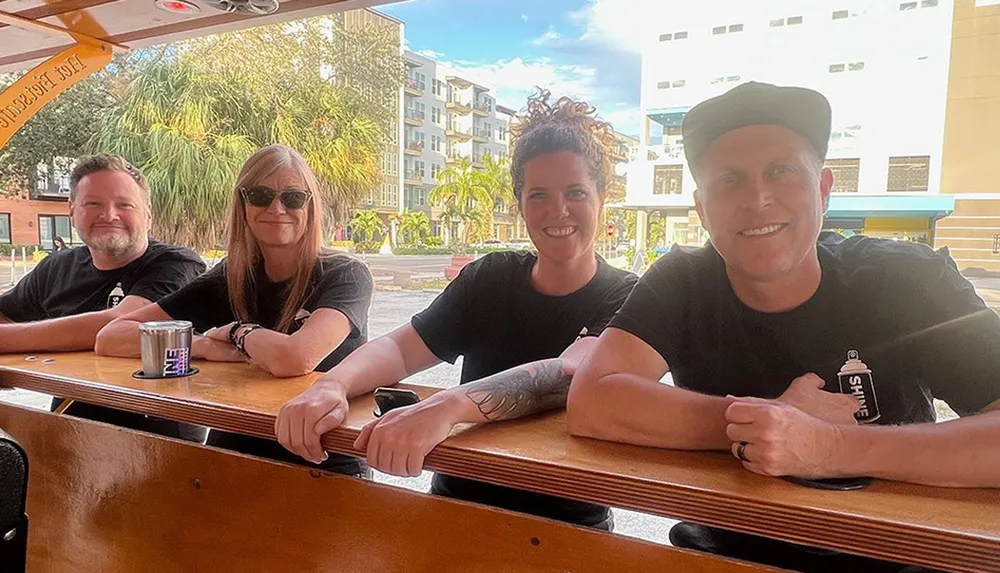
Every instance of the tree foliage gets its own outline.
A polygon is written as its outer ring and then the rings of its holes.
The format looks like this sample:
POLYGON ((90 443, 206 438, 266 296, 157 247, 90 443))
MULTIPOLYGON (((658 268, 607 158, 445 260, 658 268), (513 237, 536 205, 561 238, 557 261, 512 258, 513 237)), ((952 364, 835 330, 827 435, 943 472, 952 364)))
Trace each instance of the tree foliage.
POLYGON ((449 224, 453 221, 461 221, 463 230, 462 245, 468 245, 472 241, 480 240, 492 231, 494 198, 498 192, 497 181, 482 170, 474 168, 469 158, 462 158, 455 165, 447 166, 438 173, 437 179, 438 183, 428 194, 428 204, 444 207, 442 220, 449 224))
POLYGON ((426 236, 430 235, 431 231, 430 221, 427 215, 422 211, 405 211, 403 214, 398 216, 399 228, 398 232, 400 237, 399 243, 405 245, 416 245, 421 244, 426 236))
POLYGON ((387 130, 388 100, 378 94, 397 93, 403 77, 397 42, 386 30, 370 27, 348 31, 331 18, 318 18, 287 24, 279 24, 191 40, 146 52, 122 97, 103 114, 89 145, 92 150, 122 154, 147 173, 154 195, 154 232, 160 239, 199 248, 209 248, 221 242, 234 179, 241 164, 258 147, 282 142, 298 150, 318 175, 328 223, 341 220, 348 210, 360 203, 381 180, 381 161, 387 130), (361 63, 349 62, 347 54, 367 54, 361 63))

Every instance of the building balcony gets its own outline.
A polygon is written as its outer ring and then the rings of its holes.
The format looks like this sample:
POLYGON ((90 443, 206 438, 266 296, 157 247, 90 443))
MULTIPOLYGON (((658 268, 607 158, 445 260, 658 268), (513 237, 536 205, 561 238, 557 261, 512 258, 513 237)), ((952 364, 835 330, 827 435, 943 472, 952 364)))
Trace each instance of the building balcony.
POLYGON ((407 143, 404 149, 404 153, 407 155, 419 156, 422 155, 424 148, 424 142, 412 141, 407 143))
POLYGON ((452 152, 447 155, 446 159, 446 163, 450 165, 455 164, 461 161, 466 159, 470 159, 469 155, 465 155, 457 152, 452 152))
POLYGON ((468 88, 472 86, 472 82, 464 78, 456 76, 447 76, 447 82, 458 87, 463 88, 468 88))
POLYGON ((631 151, 628 146, 622 145, 615 145, 612 149, 612 155, 613 159, 617 162, 625 162, 633 160, 631 151))
POLYGON ((446 137, 462 142, 465 142, 470 140, 472 136, 471 130, 460 128, 456 126, 449 126, 446 130, 446 137))
POLYGON ((472 135, 472 139, 476 141, 484 143, 488 143, 492 136, 492 130, 488 130, 481 128, 474 128, 472 135))
POLYGON ((423 181, 423 175, 418 172, 410 170, 406 170, 404 173, 404 183, 408 184, 417 185, 422 185, 423 181))
POLYGON ((469 102, 461 100, 457 98, 450 98, 446 103, 446 108, 460 115, 468 115, 472 110, 472 104, 469 102))
POLYGON ((488 117, 491 111, 491 105, 488 103, 480 101, 475 101, 473 104, 473 113, 480 116, 488 117))
POLYGON ((420 127, 425 119, 426 113, 424 112, 412 109, 406 109, 404 115, 404 122, 408 125, 420 127))
POLYGON ((415 79, 407 78, 404 83, 404 90, 407 94, 419 97, 423 95, 424 90, 415 79))

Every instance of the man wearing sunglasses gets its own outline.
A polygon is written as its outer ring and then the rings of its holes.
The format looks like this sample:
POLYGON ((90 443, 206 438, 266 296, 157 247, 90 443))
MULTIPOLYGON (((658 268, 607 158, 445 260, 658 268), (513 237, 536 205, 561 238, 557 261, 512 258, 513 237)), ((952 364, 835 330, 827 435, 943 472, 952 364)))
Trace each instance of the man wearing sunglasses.
MULTIPOLYGON (((98 332, 114 319, 154 302, 175 291, 202 273, 206 267, 200 257, 189 249, 164 244, 148 239, 152 218, 149 186, 143 174, 120 156, 97 155, 80 158, 70 177, 69 216, 84 245, 52 254, 44 259, 12 289, 0 297, 0 353, 92 350, 98 332)), ((178 425, 133 414, 77 403, 68 410, 75 415, 155 431, 161 425, 164 434, 176 435, 178 425)))

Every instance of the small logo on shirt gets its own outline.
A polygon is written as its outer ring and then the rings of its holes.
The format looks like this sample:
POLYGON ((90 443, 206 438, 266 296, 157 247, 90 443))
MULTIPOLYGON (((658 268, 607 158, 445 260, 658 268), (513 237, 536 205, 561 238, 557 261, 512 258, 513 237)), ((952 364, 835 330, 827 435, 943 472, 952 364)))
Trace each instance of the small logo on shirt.
POLYGON ((109 295, 107 301, 107 308, 113 308, 117 306, 123 299, 125 295, 121 282, 118 282, 114 288, 109 295))
POLYGON ((860 403, 860 409, 855 413, 855 417, 859 423, 870 423, 875 421, 879 418, 880 414, 872 372, 865 363, 861 361, 857 350, 848 350, 848 359, 837 374, 841 393, 853 395, 860 403))

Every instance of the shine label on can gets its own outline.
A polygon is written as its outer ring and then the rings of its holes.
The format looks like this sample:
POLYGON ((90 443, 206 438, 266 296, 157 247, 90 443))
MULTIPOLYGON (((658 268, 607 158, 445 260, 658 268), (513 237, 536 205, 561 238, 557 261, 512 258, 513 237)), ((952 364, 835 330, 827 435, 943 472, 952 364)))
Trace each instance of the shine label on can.
POLYGON ((154 321, 140 324, 141 354, 143 367, 142 372, 145 377, 158 378, 185 376, 191 372, 190 360, 193 331, 192 323, 188 321, 154 321))
POLYGON ((860 423, 870 423, 879 419, 880 413, 872 373, 872 371, 860 360, 858 350, 849 350, 848 359, 838 372, 838 380, 841 393, 853 395, 860 402, 860 408, 855 414, 856 420, 860 423))

